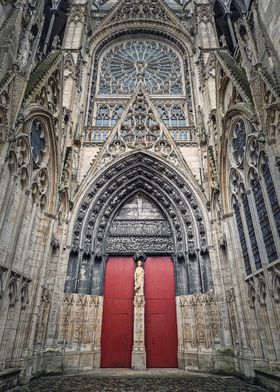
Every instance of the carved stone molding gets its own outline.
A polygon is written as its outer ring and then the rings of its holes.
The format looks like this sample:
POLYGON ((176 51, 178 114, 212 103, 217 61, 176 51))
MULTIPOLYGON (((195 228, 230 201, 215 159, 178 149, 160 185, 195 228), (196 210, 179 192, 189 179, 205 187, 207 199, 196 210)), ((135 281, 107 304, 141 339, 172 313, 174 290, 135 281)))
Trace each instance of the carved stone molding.
MULTIPOLYGON (((112 216, 122 203, 132 195, 144 190, 160 207, 167 215, 169 222, 172 222, 173 230, 178 245, 177 249, 179 250, 181 242, 183 251, 183 237, 187 238, 188 247, 191 253, 196 254, 196 249, 199 248, 207 247, 207 240, 205 226, 203 222, 203 217, 197 202, 192 193, 187 187, 183 180, 168 167, 153 158, 146 156, 142 153, 137 153, 116 164, 110 168, 99 178, 85 197, 82 203, 74 228, 74 233, 72 243, 72 250, 80 248, 87 252, 95 251, 102 252, 106 230, 112 216), (198 238, 195 235, 194 226, 197 226, 198 238), (96 238, 95 246, 93 248, 92 237, 96 238), (85 218, 87 222, 86 227, 84 224, 85 218)), ((167 251, 166 246, 162 251, 167 251)))

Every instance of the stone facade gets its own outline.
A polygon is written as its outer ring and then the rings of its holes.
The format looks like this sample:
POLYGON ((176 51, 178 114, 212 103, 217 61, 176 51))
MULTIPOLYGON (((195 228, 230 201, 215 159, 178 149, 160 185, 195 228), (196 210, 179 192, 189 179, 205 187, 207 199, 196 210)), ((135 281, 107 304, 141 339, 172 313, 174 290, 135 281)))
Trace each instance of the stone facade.
MULTIPOLYGON (((129 255, 143 261, 148 254, 171 256, 174 263, 178 336, 178 362, 180 368, 241 374, 254 379, 256 369, 273 371, 280 368, 280 157, 280 100, 279 27, 280 9, 277 1, 209 0, 174 1, 146 0, 95 1, 91 0, 53 1, 52 8, 36 0, 0 1, 0 374, 15 374, 19 383, 28 382, 32 377, 45 373, 81 372, 100 367, 105 265, 109 255, 129 255)), ((133 367, 145 368, 145 352, 143 324, 145 299, 142 294, 135 297, 135 342, 133 367)))

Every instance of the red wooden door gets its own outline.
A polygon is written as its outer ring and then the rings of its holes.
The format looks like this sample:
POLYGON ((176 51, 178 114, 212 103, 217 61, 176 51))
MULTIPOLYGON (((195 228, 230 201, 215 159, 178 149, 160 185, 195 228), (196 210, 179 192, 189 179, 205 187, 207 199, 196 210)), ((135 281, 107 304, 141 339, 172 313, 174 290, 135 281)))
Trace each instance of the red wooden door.
POLYGON ((131 356, 133 341, 133 306, 134 284, 134 277, 135 265, 132 257, 110 257, 106 266, 103 316, 101 344, 101 367, 106 368, 131 368, 131 356))
POLYGON ((176 310, 175 295, 174 272, 173 263, 170 257, 148 257, 145 263, 145 299, 146 303, 145 312, 145 336, 147 363, 147 368, 178 368, 177 351, 178 344, 177 333, 176 310))

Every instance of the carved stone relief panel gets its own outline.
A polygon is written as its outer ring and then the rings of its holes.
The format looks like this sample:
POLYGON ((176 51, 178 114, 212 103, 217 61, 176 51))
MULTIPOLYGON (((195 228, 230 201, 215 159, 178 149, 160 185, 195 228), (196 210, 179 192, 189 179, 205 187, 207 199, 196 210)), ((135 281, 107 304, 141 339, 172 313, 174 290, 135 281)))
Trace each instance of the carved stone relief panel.
POLYGON ((65 294, 59 322, 59 329, 58 344, 63 346, 66 350, 71 350, 72 346, 81 347, 87 351, 96 351, 100 350, 100 346, 101 326, 103 310, 103 299, 97 296, 93 296, 76 294, 65 294))
POLYGON ((107 251, 110 252, 153 252, 172 252, 174 248, 171 228, 168 222, 159 208, 153 201, 148 199, 144 194, 139 193, 133 197, 121 207, 110 226, 107 244, 107 251))
POLYGON ((181 332, 182 336, 179 336, 179 338, 181 349, 188 351, 192 351, 195 349, 202 351, 213 349, 216 345, 220 343, 220 333, 221 335, 219 313, 216 299, 213 293, 201 294, 185 296, 180 296, 177 306, 180 306, 179 314, 181 314, 181 332))

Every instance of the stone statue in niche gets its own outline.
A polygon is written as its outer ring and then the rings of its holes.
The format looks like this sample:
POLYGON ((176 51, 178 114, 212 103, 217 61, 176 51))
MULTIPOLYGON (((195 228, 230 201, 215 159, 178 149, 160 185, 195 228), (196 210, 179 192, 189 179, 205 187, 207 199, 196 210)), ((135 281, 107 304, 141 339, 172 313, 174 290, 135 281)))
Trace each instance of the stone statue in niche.
POLYGON ((134 280, 135 278, 135 296, 143 296, 144 294, 144 269, 143 269, 141 261, 139 260, 137 264, 138 265, 135 271, 134 280))

